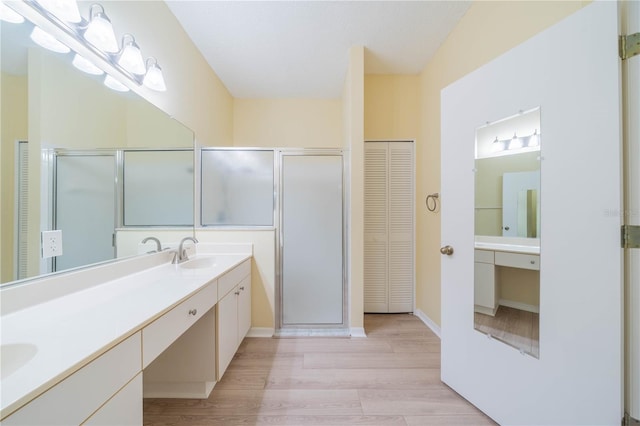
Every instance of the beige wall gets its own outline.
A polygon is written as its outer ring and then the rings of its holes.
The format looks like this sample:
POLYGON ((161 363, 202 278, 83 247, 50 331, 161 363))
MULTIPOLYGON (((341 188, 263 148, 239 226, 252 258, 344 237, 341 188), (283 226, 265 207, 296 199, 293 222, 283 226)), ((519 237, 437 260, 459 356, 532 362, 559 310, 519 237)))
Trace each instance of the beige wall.
POLYGON ((415 140, 419 137, 420 125, 420 80, 418 75, 365 75, 364 110, 364 124, 365 140, 415 140))
MULTIPOLYGON (((134 35, 145 56, 155 56, 161 66, 167 87, 167 92, 155 92, 143 87, 136 91, 143 97, 194 131, 200 144, 211 146, 223 146, 232 145, 233 135, 233 98, 198 50, 164 2, 160 1, 109 1, 104 4, 105 10, 112 22, 117 35, 129 32, 134 35)), ((80 1, 81 11, 85 17, 93 1, 80 1)))
POLYGON ((0 112, 2 121, 0 140, 0 191, 2 195, 0 199, 0 208, 2 212, 0 224, 0 282, 13 281, 14 245, 14 212, 15 182, 14 177, 15 167, 15 155, 16 141, 27 140, 28 127, 27 120, 27 76, 16 76, 2 73, 0 84, 0 112))
POLYGON ((234 99, 233 132, 234 146, 243 147, 296 147, 319 148, 340 148, 342 139, 341 104, 340 99, 234 99))
MULTIPOLYGON (((480 1, 474 3, 427 65, 421 74, 421 129, 416 151, 417 171, 417 199, 423 199, 428 193, 439 192, 440 186, 440 91, 446 86, 584 6, 585 2, 571 1, 523 1, 517 2, 495 1, 480 1)), ((424 312, 434 323, 440 324, 441 311, 440 300, 440 216, 418 208, 417 221, 417 261, 416 280, 417 308, 424 312)))
POLYGON ((349 50, 349 62, 344 85, 342 101, 343 123, 343 144, 348 160, 348 169, 350 186, 349 191, 350 195, 347 203, 348 241, 347 255, 349 260, 347 274, 350 291, 349 310, 350 325, 352 329, 364 328, 364 300, 363 291, 364 276, 363 265, 364 231, 363 227, 364 211, 364 69, 364 47, 356 46, 349 50))

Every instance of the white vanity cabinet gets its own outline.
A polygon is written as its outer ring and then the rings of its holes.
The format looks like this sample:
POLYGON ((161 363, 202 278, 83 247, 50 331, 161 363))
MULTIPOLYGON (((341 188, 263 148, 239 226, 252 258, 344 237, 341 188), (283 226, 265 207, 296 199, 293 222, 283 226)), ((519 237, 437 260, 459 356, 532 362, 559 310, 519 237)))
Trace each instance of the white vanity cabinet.
POLYGON ((141 333, 137 332, 54 386, 2 421, 2 426, 25 425, 60 425, 81 424, 95 417, 93 424, 142 424, 142 388, 134 383, 132 387, 129 387, 130 382, 139 375, 142 369, 141 362, 141 333))
POLYGON ((496 284, 496 278, 494 262, 494 251, 488 250, 483 250, 475 249, 474 264, 475 285, 474 298, 474 308, 476 312, 494 316, 497 310, 499 301, 498 288, 496 284))
POLYGON ((142 333, 143 355, 143 368, 145 368, 166 349, 179 337, 216 304, 217 298, 217 287, 214 279, 205 287, 172 309, 150 324, 143 328, 142 333))
POLYGON ((249 259, 218 279, 218 285, 217 328, 217 348, 218 352, 217 363, 217 379, 220 380, 242 341, 251 327, 251 263, 249 259))

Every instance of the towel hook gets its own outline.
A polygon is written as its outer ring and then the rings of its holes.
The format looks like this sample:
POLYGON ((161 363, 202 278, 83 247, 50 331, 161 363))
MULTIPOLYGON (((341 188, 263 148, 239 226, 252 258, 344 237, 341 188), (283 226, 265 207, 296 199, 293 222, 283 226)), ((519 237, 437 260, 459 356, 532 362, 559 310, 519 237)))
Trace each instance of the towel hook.
POLYGON ((427 210, 431 212, 435 212, 438 206, 439 193, 434 193, 427 195, 427 196, 425 201, 427 210))

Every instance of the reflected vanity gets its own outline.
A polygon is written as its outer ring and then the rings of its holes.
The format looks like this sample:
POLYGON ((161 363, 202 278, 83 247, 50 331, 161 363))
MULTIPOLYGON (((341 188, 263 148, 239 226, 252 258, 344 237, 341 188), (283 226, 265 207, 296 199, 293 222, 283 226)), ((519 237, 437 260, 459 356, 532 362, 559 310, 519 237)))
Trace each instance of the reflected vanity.
POLYGON ((511 346, 523 353, 539 358, 540 254, 540 132, 540 109, 536 108, 476 129, 475 192, 474 320, 474 326, 476 330, 511 346))

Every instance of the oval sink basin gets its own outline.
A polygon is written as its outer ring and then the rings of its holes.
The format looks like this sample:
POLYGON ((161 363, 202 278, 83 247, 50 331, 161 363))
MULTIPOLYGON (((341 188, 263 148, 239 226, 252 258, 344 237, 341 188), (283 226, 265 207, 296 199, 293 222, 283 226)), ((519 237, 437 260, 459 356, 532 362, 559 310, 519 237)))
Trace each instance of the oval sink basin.
POLYGON ((0 345, 0 378, 3 379, 7 377, 22 367, 36 355, 37 351, 37 347, 32 344, 17 343, 15 344, 6 344, 0 345))
POLYGON ((216 264, 214 256, 208 256, 204 257, 197 257, 187 261, 179 264, 180 267, 186 269, 197 269, 213 267, 216 264))

